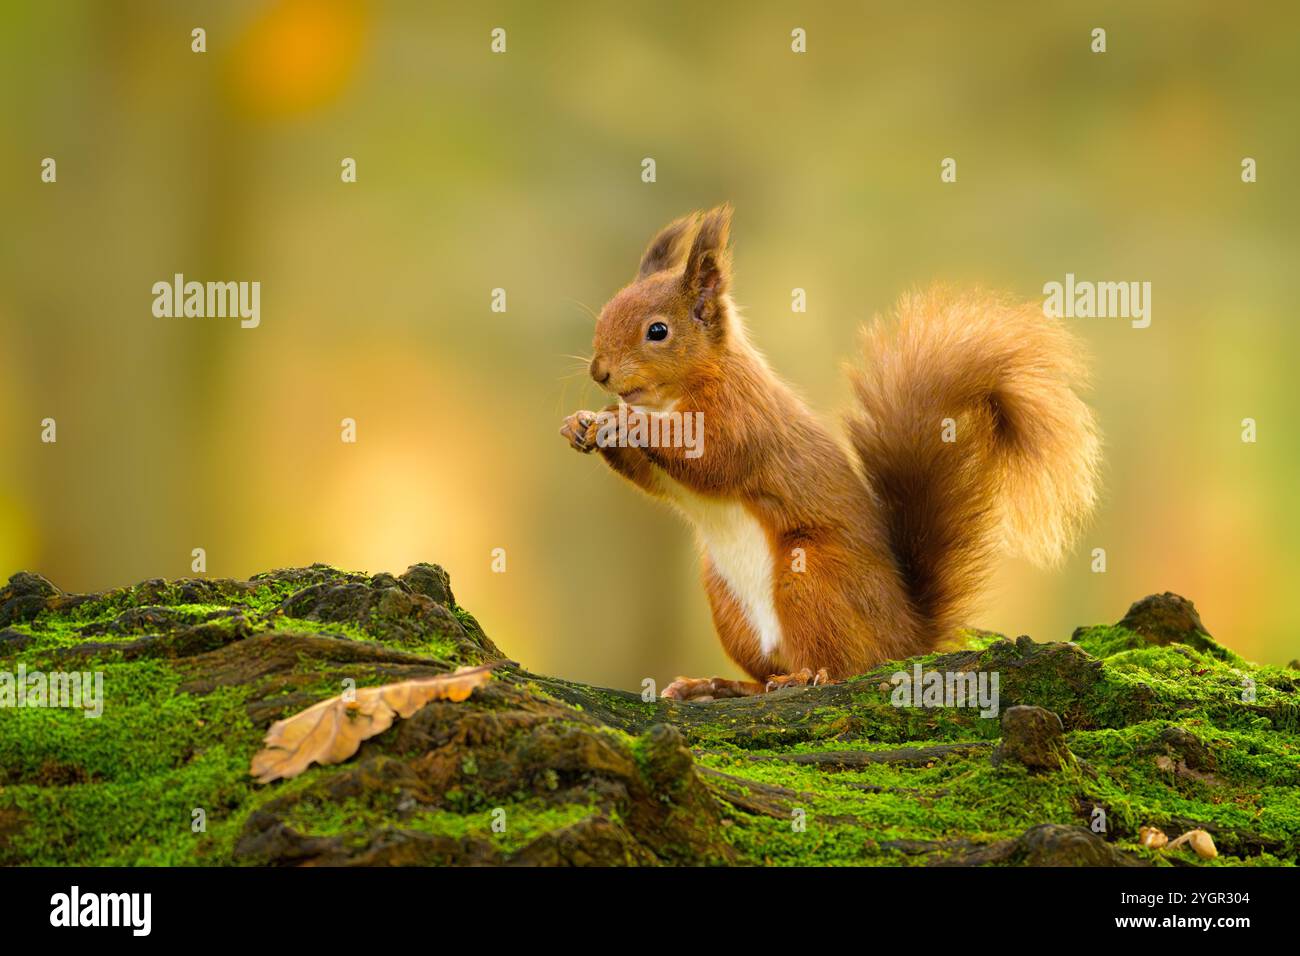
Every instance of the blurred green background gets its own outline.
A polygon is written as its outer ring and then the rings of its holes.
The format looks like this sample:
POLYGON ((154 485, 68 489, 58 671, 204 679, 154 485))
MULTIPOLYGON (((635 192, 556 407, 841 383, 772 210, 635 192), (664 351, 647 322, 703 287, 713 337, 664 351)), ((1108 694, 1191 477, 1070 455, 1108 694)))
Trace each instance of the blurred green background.
POLYGON ((1105 502, 1075 556, 1057 573, 1005 563, 975 624, 1064 640, 1075 625, 1118 619, 1133 599, 1165 588, 1193 597, 1211 631, 1247 657, 1274 663, 1300 656, 1297 388, 1297 56, 1300 10, 1295 4, 796 4, 59 2, 0 4, 0 572, 37 568, 65 589, 86 590, 190 573, 191 548, 207 548, 209 575, 232 576, 315 561, 377 572, 431 559, 449 567, 458 598, 514 657, 539 670, 625 687, 684 674, 732 673, 712 634, 688 528, 556 435, 562 416, 603 402, 575 358, 588 350, 593 312, 631 275, 648 237, 671 217, 727 199, 735 204, 736 291, 760 347, 830 420, 849 400, 840 364, 854 356, 856 328, 910 287, 937 279, 989 284, 1032 298, 1063 277, 1153 283, 1150 329, 1119 319, 1076 319, 1096 358, 1095 401, 1107 440, 1105 502), (192 279, 261 281, 262 327, 243 331, 233 319, 155 319, 150 286, 179 272, 192 279), (40 421, 58 420, 58 444, 40 443, 40 421), (1090 53, 1092 28, 1108 30, 1108 53, 1090 53), (341 418, 357 419, 358 443, 340 442, 341 418), (507 54, 489 52, 492 28, 507 29, 507 54), (358 160, 358 183, 340 182, 342 158, 358 160), (1107 549, 1107 573, 1089 571, 1091 548, 1107 549), (941 184, 939 162, 956 158, 958 182, 941 184), (58 183, 40 182, 42 158, 57 159, 58 183), (1241 160, 1258 160, 1259 182, 1242 184, 1241 160), (791 313, 792 288, 807 289, 808 313, 791 313), (1258 443, 1241 442, 1242 418, 1258 420, 1258 443), (207 53, 190 52, 192 28, 207 29, 207 53), (494 287, 507 289, 507 313, 489 311, 494 287), (807 30, 807 54, 790 52, 793 28, 807 30), (641 182, 642 158, 657 160, 657 183, 641 182), (491 572, 492 549, 506 549, 506 573, 491 572))

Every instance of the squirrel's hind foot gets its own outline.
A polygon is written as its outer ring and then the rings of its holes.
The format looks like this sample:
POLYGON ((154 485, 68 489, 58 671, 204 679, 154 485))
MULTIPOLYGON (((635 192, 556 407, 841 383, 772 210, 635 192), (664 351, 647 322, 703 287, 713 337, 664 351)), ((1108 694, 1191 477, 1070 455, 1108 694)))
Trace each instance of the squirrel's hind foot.
POLYGON ((698 702, 707 702, 719 699, 750 696, 764 693, 764 685, 746 681, 733 680, 716 677, 704 679, 696 679, 679 677, 662 690, 661 698, 683 701, 698 702))
POLYGON ((831 678, 827 669, 823 667, 815 672, 806 668, 794 673, 769 676, 765 683, 759 683, 719 678, 696 679, 679 677, 665 687, 660 696, 665 699, 702 703, 721 699, 759 695, 788 687, 803 686, 820 686, 839 682, 831 678))
POLYGON ((769 692, 787 687, 800 686, 820 686, 828 684, 839 683, 831 678, 827 668, 822 667, 814 673, 809 667, 787 675, 772 675, 768 677, 765 687, 765 691, 769 692))

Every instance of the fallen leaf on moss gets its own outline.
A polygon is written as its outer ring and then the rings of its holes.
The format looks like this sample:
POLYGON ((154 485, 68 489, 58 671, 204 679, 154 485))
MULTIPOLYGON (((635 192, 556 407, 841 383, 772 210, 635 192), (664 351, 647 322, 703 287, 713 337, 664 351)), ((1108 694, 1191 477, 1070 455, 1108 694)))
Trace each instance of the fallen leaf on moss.
POLYGON ((1198 855, 1205 859, 1212 859, 1218 857, 1218 851, 1210 834, 1202 829, 1194 829, 1184 833, 1168 844, 1168 849, 1172 849, 1188 842, 1198 855))
POLYGON ((250 773, 263 784, 300 775, 313 762, 324 765, 340 763, 353 755, 363 741, 388 729, 396 718, 407 718, 433 700, 464 701, 477 688, 488 682, 494 664, 474 667, 463 667, 450 674, 358 689, 346 701, 342 695, 328 699, 271 726, 264 739, 264 747, 252 759, 250 773))
POLYGON ((1160 848, 1165 846, 1168 842, 1167 834, 1155 827, 1142 827, 1139 832, 1139 841, 1142 846, 1154 848, 1160 848))

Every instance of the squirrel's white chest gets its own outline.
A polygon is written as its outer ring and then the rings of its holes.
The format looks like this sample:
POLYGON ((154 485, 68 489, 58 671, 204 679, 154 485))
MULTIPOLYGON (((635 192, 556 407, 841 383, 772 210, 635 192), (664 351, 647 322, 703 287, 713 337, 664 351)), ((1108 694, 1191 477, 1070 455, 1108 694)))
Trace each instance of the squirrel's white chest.
POLYGON ((661 484, 668 498, 694 525, 701 545, 706 551, 715 570, 728 587, 733 597, 744 612, 759 641, 762 652, 766 655, 773 655, 781 647, 782 633, 774 598, 774 559, 767 536, 761 524, 739 501, 710 498, 696 494, 661 472, 661 484))

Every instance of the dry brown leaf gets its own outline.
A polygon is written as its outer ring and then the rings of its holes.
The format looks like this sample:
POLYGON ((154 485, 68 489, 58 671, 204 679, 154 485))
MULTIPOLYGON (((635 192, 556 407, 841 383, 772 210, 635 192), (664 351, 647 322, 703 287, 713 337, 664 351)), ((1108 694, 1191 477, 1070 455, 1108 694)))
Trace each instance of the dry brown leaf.
POLYGON ((1141 827, 1139 833, 1139 843, 1145 847, 1158 848, 1164 847, 1168 842, 1168 837, 1164 832, 1155 827, 1141 827))
POLYGON ((314 762, 324 765, 340 763, 354 754, 363 741, 388 729, 396 717, 407 718, 433 700, 464 701, 478 687, 488 682, 494 664, 475 667, 463 667, 450 674, 358 689, 352 701, 345 701, 341 695, 328 699, 271 726, 264 739, 264 748, 252 758, 250 773, 263 783, 296 777, 314 762))
POLYGON ((1189 843, 1198 855, 1205 859, 1212 859, 1218 857, 1218 852, 1211 835, 1203 829, 1194 829, 1184 833, 1168 844, 1168 849, 1173 849, 1185 843, 1189 843))

